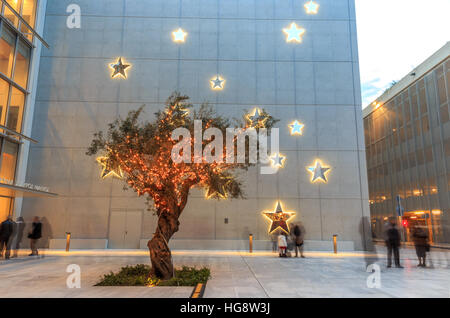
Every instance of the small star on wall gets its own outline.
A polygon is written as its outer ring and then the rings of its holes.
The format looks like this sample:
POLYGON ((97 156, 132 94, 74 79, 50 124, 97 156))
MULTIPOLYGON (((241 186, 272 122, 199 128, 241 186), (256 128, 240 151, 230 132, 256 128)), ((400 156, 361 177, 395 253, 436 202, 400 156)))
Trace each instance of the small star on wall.
POLYGON ((211 82, 211 88, 214 90, 221 90, 223 89, 225 84, 225 80, 221 77, 218 74, 215 79, 214 77, 210 82, 211 82))
POLYGON ((112 78, 114 78, 118 76, 123 76, 121 77, 126 78, 127 77, 125 71, 125 70, 131 66, 132 65, 127 64, 123 64, 121 56, 115 64, 110 64, 110 67, 115 70, 114 71, 112 75, 112 78))
POLYGON ((304 5, 307 14, 317 14, 320 5, 315 2, 312 0, 308 2, 304 5))
POLYGON ((328 181, 326 177, 326 172, 327 174, 330 170, 330 168, 328 167, 323 167, 321 162, 318 160, 317 159, 314 165, 314 166, 307 167, 307 170, 312 173, 312 177, 311 182, 313 183, 317 181, 322 181, 326 183, 328 181))
POLYGON ((303 135, 303 131, 304 125, 299 122, 300 121, 295 120, 290 126, 289 124, 290 130, 291 128, 290 134, 293 135, 303 135))
POLYGON ((270 159, 272 162, 272 166, 276 168, 278 168, 283 167, 286 159, 286 157, 281 155, 280 153, 277 153, 270 157, 270 159))
POLYGON ((185 42, 185 39, 188 33, 183 30, 184 29, 179 28, 179 29, 173 32, 172 31, 173 41, 179 43, 185 42))
POLYGON ((301 43, 303 34, 306 32, 304 28, 298 27, 295 22, 291 23, 290 27, 288 28, 283 29, 283 31, 286 35, 286 42, 292 42, 301 43))

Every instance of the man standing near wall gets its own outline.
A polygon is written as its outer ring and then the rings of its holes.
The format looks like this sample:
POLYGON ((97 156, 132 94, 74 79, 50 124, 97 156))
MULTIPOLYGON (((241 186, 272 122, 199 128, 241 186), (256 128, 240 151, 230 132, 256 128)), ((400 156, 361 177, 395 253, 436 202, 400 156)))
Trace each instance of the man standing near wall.
POLYGON ((0 256, 3 257, 3 251, 5 248, 5 259, 9 259, 10 257, 10 252, 8 242, 13 232, 13 224, 11 216, 7 216, 9 217, 0 225, 0 256))

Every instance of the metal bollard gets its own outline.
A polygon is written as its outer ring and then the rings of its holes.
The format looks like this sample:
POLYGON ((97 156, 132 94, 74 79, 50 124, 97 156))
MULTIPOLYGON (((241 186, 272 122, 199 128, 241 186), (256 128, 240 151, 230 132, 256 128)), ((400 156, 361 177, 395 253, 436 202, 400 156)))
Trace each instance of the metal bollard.
POLYGON ((252 253, 253 249, 253 235, 251 234, 249 234, 249 252, 252 253))
POLYGON ((337 236, 339 235, 335 234, 334 233, 333 237, 334 253, 337 254, 337 236))
POLYGON ((69 252, 70 246, 71 233, 70 232, 66 232, 66 252, 69 252))

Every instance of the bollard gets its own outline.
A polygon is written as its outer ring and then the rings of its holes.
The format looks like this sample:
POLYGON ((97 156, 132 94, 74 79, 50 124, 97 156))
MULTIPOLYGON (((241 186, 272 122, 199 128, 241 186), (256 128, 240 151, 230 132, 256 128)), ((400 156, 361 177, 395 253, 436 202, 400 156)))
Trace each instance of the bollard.
POLYGON ((333 241, 334 249, 334 253, 337 254, 337 234, 336 234, 334 235, 333 236, 333 241))
POLYGON ((249 234, 249 252, 252 253, 253 249, 253 235, 251 234, 249 234))
POLYGON ((66 252, 69 252, 70 246, 71 233, 70 232, 66 232, 66 252))

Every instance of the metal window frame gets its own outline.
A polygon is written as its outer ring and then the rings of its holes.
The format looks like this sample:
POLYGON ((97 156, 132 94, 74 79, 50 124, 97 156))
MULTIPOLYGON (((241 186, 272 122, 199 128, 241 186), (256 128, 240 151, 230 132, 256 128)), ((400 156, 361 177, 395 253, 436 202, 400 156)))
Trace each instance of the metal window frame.
MULTIPOLYGON (((35 31, 33 27, 31 27, 25 19, 18 12, 13 9, 9 3, 5 0, 1 0, 4 5, 18 18, 20 22, 24 24, 32 33, 42 44, 48 48, 49 48, 49 44, 35 31)), ((36 8, 35 15, 37 12, 37 1, 36 4, 36 8)), ((23 35, 23 34, 18 28, 19 33, 23 35)), ((1 16, 4 17, 3 12, 2 12, 1 16)), ((13 27, 17 29, 15 26, 13 27)), ((7 20, 6 17, 5 20, 7 20)), ((26 38, 25 35, 24 38, 26 38)))

